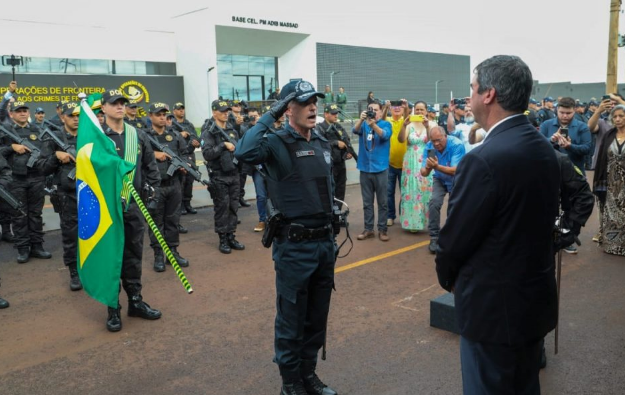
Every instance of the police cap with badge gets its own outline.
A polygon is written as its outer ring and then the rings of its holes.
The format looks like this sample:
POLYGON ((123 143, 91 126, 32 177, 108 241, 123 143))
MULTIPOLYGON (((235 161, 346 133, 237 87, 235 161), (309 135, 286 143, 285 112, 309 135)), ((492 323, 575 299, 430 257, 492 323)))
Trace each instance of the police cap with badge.
POLYGON ((78 103, 72 102, 68 102, 62 105, 62 114, 64 115, 77 116, 80 114, 80 107, 78 103))
POLYGON ((305 102, 312 97, 315 96, 322 99, 325 98, 325 94, 316 91, 313 85, 309 82, 301 80, 297 81, 292 81, 285 85, 281 90, 280 95, 281 101, 294 92, 295 94, 294 100, 301 103, 305 102))
POLYGON ((130 101, 125 97, 120 89, 110 89, 102 93, 102 97, 101 102, 104 103, 112 104, 119 100, 123 100, 127 105, 130 101))
POLYGON ((29 109, 29 107, 25 102, 21 101, 15 101, 11 103, 10 110, 12 112, 25 108, 25 109, 29 109))
POLYGON ((332 103, 325 106, 324 111, 326 113, 328 113, 334 115, 338 114, 340 110, 336 104, 332 103))
POLYGON ((150 105, 149 109, 149 113, 151 114, 155 114, 161 112, 169 113, 169 106, 165 103, 159 102, 157 102, 150 105))
POLYGON ((231 107, 227 101, 223 100, 214 100, 212 103, 211 107, 213 111, 223 112, 230 111, 231 107))
POLYGON ((185 107, 184 103, 180 102, 178 102, 174 104, 173 109, 174 110, 185 109, 185 107))

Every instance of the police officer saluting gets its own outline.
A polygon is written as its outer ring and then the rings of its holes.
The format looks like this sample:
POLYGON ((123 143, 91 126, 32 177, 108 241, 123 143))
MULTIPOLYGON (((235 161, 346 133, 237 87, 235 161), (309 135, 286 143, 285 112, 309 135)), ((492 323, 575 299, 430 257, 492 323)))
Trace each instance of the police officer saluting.
MULTIPOLYGON (((275 361, 278 365, 283 380, 281 395, 299 395, 308 394, 329 395, 337 393, 324 384, 315 373, 318 352, 325 340, 327 319, 334 280, 335 246, 331 223, 333 199, 330 143, 315 130, 318 98, 324 98, 324 94, 317 92, 308 81, 292 81, 281 89, 281 100, 259 119, 256 126, 246 132, 236 150, 236 158, 251 164, 262 164, 267 174, 268 197, 277 211, 284 217, 275 233, 273 248, 276 272, 277 304, 277 314, 275 322, 275 361), (273 133, 267 133, 286 111, 289 122, 284 129, 273 133)), ((265 233, 271 230, 272 217, 265 233)))
MULTIPOLYGON (((4 136, 0 145, 0 152, 8 161, 12 169, 13 181, 11 185, 11 191, 14 195, 23 205, 26 215, 14 213, 13 220, 14 246, 18 250, 17 263, 25 263, 32 257, 43 259, 51 259, 51 254, 43 248, 43 226, 42 213, 45 197, 45 178, 41 170, 41 166, 45 157, 45 153, 33 164, 30 156, 35 155, 25 145, 17 144, 9 136, 4 136), (31 162, 31 166, 27 165, 31 162)), ((39 137, 40 130, 28 122, 30 114, 29 108, 24 102, 14 101, 10 104, 10 108, 12 121, 8 121, 6 111, 7 100, 5 99, 0 106, 0 121, 5 128, 22 138, 28 139, 34 147, 40 150, 44 147, 39 137)))
MULTIPOLYGON (((60 213, 60 224, 62 236, 64 265, 68 267, 70 276, 70 290, 75 291, 82 290, 82 285, 77 270, 78 222, 76 188, 75 172, 76 166, 74 157, 66 152, 59 150, 55 143, 50 141, 51 149, 55 153, 49 156, 44 165, 43 171, 45 175, 55 174, 54 178, 61 202, 60 213), (69 176, 73 171, 74 179, 69 176)), ((77 142, 77 135, 80 107, 77 103, 69 102, 62 106, 61 119, 64 125, 62 132, 50 131, 56 134, 59 139, 70 146, 75 150, 77 142)))
POLYGON ((351 154, 347 153, 347 146, 342 140, 343 136, 347 136, 346 132, 342 126, 338 122, 338 117, 339 109, 337 104, 330 104, 325 106, 324 113, 325 120, 321 123, 317 125, 323 136, 330 142, 332 149, 332 170, 335 187, 335 195, 337 199, 344 200, 345 194, 347 177, 345 160, 352 158, 351 154))
MULTIPOLYGON (((142 190, 142 179, 155 190, 154 195, 158 196, 158 189, 160 185, 160 174, 157 167, 153 150, 144 132, 124 122, 124 111, 128 101, 119 89, 109 89, 102 94, 102 105, 101 109, 105 116, 104 132, 115 144, 118 155, 137 167, 129 174, 137 191, 142 190)), ((144 220, 139 208, 132 197, 123 196, 125 201, 123 214, 124 228, 124 248, 121 275, 122 286, 128 295, 128 315, 149 320, 155 320, 161 318, 161 311, 152 308, 143 301, 141 293, 142 287, 141 279, 144 230, 144 220)), ((120 331, 122 327, 121 316, 121 305, 116 309, 108 307, 107 329, 112 332, 120 331)))
MULTIPOLYGON (((178 170, 171 177, 167 172, 171 164, 171 157, 165 153, 158 151, 154 146, 154 153, 160 173, 161 181, 158 195, 156 197, 156 207, 150 212, 157 226, 163 235, 166 242, 180 266, 185 267, 189 266, 189 262, 178 254, 177 248, 179 244, 179 232, 178 225, 180 218, 180 213, 179 209, 182 197, 181 184, 181 179, 187 175, 178 170)), ((153 103, 149 109, 149 116, 152 123, 152 129, 147 133, 153 138, 185 160, 188 153, 187 145, 179 134, 170 129, 166 129, 166 117, 170 107, 164 103, 153 103)), ((151 230, 149 234, 150 244, 154 251, 154 271, 159 272, 165 271, 165 258, 162 248, 151 230)))
POLYGON ((203 157, 208 162, 208 166, 211 172, 211 184, 209 191, 214 203, 214 210, 215 232, 219 234, 219 251, 225 254, 230 254, 232 249, 239 250, 244 250, 245 246, 237 241, 234 234, 237 226, 237 212, 239 205, 239 172, 234 155, 235 145, 238 140, 238 134, 231 124, 227 122, 228 113, 231 109, 226 101, 216 100, 212 102, 213 117, 211 126, 200 136, 203 157))

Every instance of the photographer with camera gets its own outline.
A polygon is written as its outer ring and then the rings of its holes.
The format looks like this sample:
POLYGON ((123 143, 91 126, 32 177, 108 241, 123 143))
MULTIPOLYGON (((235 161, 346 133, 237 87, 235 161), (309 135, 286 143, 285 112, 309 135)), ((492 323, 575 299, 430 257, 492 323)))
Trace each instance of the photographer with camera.
POLYGON ((465 119, 467 102, 466 98, 461 99, 454 99, 450 102, 449 107, 449 112, 447 116, 447 120, 446 127, 445 131, 450 134, 456 131, 458 125, 466 123, 465 119))
POLYGON ((379 101, 375 100, 368 107, 367 111, 362 112, 352 131, 359 136, 359 147, 357 167, 360 172, 360 183, 363 202, 364 220, 364 231, 356 237, 359 241, 374 237, 374 195, 378 208, 378 217, 377 226, 380 240, 385 241, 390 240, 387 234, 388 204, 388 192, 390 141, 392 134, 392 125, 381 117, 386 110, 386 106, 384 109, 379 101))
POLYGON ((275 361, 278 365, 282 379, 281 395, 302 395, 306 394, 331 395, 337 393, 323 383, 316 374, 318 352, 325 342, 327 321, 334 279, 335 255, 335 234, 333 228, 333 187, 331 168, 331 145, 315 129, 318 98, 324 98, 323 94, 316 91, 311 83, 299 80, 290 82, 281 89, 281 100, 260 118, 256 126, 246 132, 236 149, 236 158, 252 165, 262 164, 268 187, 268 223, 262 243, 267 247, 273 242, 273 258, 275 262, 276 280, 275 361), (274 124, 285 112, 288 116, 288 123, 283 130, 271 131, 274 124))
POLYGON ((456 169, 461 160, 465 154, 465 150, 464 146, 460 140, 453 136, 448 136, 440 126, 436 126, 430 130, 430 141, 426 144, 423 156, 422 165, 420 172, 423 177, 428 177, 432 171, 434 171, 432 192, 428 210, 428 228, 431 240, 429 246, 429 251, 435 255, 438 245, 438 239, 440 231, 440 214, 445 195, 451 193, 453 187, 456 169))

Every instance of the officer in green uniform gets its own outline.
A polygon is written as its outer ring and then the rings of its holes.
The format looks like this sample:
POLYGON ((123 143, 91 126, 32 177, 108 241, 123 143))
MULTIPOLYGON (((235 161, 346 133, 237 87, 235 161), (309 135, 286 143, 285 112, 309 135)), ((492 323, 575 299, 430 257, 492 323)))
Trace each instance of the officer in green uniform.
POLYGON ((240 160, 255 165, 262 164, 266 174, 268 197, 284 218, 276 232, 273 244, 273 258, 275 262, 277 298, 275 328, 275 361, 278 365, 283 383, 280 395, 299 395, 306 394, 331 395, 337 393, 321 381, 316 374, 317 355, 325 340, 327 320, 332 289, 334 284, 335 246, 332 224, 333 189, 331 165, 331 147, 328 141, 315 130, 318 98, 324 99, 324 94, 317 92, 308 81, 292 81, 281 89, 281 98, 243 137, 236 149, 235 156, 240 160), (289 122, 284 129, 276 132, 269 132, 276 122, 286 112, 289 122))
POLYGON ((336 96, 336 103, 341 111, 344 111, 347 103, 347 97, 346 95, 343 87, 339 87, 339 92, 336 96))

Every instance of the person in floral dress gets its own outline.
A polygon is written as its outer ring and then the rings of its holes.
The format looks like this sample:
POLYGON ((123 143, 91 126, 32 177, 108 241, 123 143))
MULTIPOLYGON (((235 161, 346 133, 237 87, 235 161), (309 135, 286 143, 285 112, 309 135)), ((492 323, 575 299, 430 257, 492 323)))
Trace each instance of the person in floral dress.
POLYGON ((414 108, 414 115, 423 115, 423 122, 411 122, 408 116, 397 139, 402 142, 407 140, 407 150, 403 160, 403 174, 401 186, 400 220, 402 228, 414 232, 427 229, 428 221, 428 211, 429 203, 432 192, 432 175, 425 177, 420 174, 425 146, 429 139, 429 129, 436 124, 427 120, 427 104, 422 101, 416 101, 414 108))

